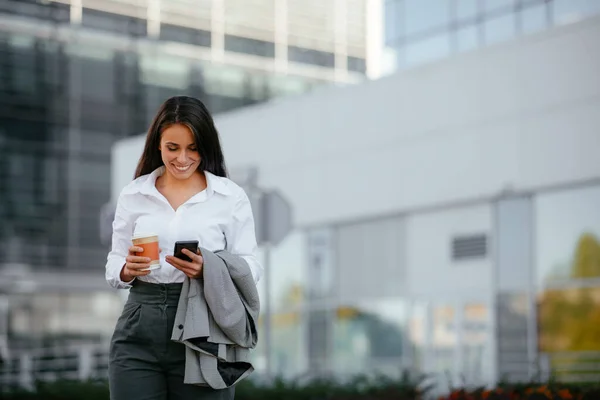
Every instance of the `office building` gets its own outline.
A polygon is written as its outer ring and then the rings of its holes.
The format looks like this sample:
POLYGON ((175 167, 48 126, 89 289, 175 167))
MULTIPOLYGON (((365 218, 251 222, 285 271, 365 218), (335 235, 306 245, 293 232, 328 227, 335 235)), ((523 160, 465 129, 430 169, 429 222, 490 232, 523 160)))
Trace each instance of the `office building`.
MULTIPOLYGON (((271 299, 271 343, 261 342, 256 354, 261 372, 266 366, 289 377, 381 371, 392 374, 403 367, 436 376, 440 393, 448 390, 448 382, 477 386, 504 380, 526 380, 554 373, 561 380, 598 382, 599 376, 600 342, 597 331, 600 302, 600 139, 600 46, 600 16, 595 16, 419 67, 403 70, 384 78, 341 89, 333 88, 217 117, 231 168, 256 168, 256 187, 280 191, 292 206, 296 230, 271 251, 270 285, 260 282, 262 300, 271 299)), ((136 165, 126 155, 141 152, 142 137, 120 141, 115 147, 116 178, 112 194, 116 197, 136 165)))
POLYGON ((171 95, 184 94, 200 97, 215 114, 287 96, 304 93, 321 86, 354 84, 367 78, 374 41, 368 41, 368 6, 366 0, 338 0, 329 2, 303 0, 0 0, 0 149, 4 155, 0 161, 0 242, 0 305, 0 318, 9 322, 0 326, 0 345, 6 339, 67 338, 96 335, 106 338, 120 309, 118 300, 103 279, 108 243, 100 240, 100 214, 110 198, 111 169, 110 154, 114 141, 144 132, 159 105, 171 95))
POLYGON ((383 61, 387 73, 400 69, 405 69, 441 60, 452 55, 476 50, 492 45, 514 40, 559 26, 579 21, 600 13, 600 3, 593 0, 385 0, 385 45, 383 61))

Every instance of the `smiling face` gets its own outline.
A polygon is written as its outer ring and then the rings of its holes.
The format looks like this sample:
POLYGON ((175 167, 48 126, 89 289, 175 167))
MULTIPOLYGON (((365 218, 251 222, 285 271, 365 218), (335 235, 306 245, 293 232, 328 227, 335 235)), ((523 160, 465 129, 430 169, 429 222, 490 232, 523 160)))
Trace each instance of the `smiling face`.
POLYGON ((160 146, 161 158, 166 168, 166 172, 176 179, 181 180, 185 180, 191 177, 198 168, 200 164, 201 158, 197 148, 194 136, 192 132, 186 125, 180 124, 173 124, 164 130, 161 135, 160 146))

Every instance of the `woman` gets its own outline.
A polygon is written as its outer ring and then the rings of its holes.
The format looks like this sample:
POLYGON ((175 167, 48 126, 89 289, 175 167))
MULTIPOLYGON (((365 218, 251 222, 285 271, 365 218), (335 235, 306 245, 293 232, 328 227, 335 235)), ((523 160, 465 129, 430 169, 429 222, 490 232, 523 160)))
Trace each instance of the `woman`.
POLYGON ((170 340, 182 282, 188 277, 193 280, 202 277, 203 259, 200 253, 182 250, 193 261, 189 262, 173 257, 174 242, 181 240, 198 240, 201 247, 212 251, 225 250, 244 259, 250 268, 255 282, 261 278, 262 268, 256 257, 257 246, 255 236, 253 216, 248 198, 243 190, 227 178, 226 168, 218 134, 211 115, 201 101, 191 97, 179 96, 168 99, 160 108, 148 132, 143 153, 139 161, 133 182, 123 189, 118 200, 113 227, 112 249, 108 256, 105 279, 115 288, 131 288, 128 300, 118 321, 111 343, 109 362, 109 379, 112 400, 234 399, 234 388, 215 390, 207 387, 184 384, 185 346, 170 340), (159 234, 160 269, 148 270, 150 259, 136 256, 142 249, 132 245, 132 235, 150 232, 159 234))

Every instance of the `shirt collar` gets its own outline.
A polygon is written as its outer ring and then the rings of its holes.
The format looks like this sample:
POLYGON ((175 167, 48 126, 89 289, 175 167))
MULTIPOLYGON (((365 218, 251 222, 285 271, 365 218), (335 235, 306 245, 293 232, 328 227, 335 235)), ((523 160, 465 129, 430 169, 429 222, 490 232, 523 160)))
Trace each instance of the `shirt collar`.
MULTIPOLYGON (((203 171, 206 177, 207 187, 205 192, 208 197, 215 192, 217 192, 226 196, 230 195, 232 192, 223 178, 215 175, 208 171, 203 171)), ((166 168, 162 166, 156 169, 146 177, 148 178, 141 182, 137 188, 137 191, 143 194, 154 195, 156 194, 157 190, 155 185, 157 178, 164 174, 166 168)), ((198 193, 201 194, 205 191, 198 193)))

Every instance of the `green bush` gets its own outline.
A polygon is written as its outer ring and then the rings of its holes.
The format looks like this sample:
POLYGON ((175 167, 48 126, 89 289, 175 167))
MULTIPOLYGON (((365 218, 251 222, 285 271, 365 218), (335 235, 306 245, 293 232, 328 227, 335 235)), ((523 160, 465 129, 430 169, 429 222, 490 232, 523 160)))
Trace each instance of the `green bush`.
MULTIPOLYGON (((270 384, 260 384, 248 379, 236 387, 236 400, 422 400, 428 389, 423 378, 411 379, 406 374, 398 379, 379 377, 369 378, 365 376, 360 376, 347 382, 326 379, 314 380, 305 384, 277 380, 270 384)), ((533 384, 520 384, 516 385, 502 384, 492 390, 480 388, 471 390, 457 389, 446 395, 438 398, 441 400, 600 400, 600 383, 570 385, 551 382, 545 385, 533 384)), ((57 381, 52 383, 38 383, 32 391, 15 391, 8 393, 0 393, 2 400, 109 400, 109 390, 106 381, 57 381)))
POLYGON ((407 374, 403 374, 400 378, 394 379, 383 376, 368 377, 363 375, 357 376, 346 382, 329 379, 317 379, 305 384, 280 380, 268 385, 261 385, 248 381, 243 383, 236 388, 236 400, 253 400, 257 399, 266 400, 399 400, 417 400, 422 398, 422 394, 427 391, 427 387, 422 386, 423 378, 413 379, 407 374))
MULTIPOLYGON (((277 380, 269 384, 259 384, 247 379, 236 387, 236 400, 372 400, 410 400, 421 399, 422 390, 418 390, 418 381, 409 378, 408 374, 404 374, 398 379, 385 378, 380 376, 372 378, 363 376, 357 377, 348 382, 342 382, 328 379, 314 380, 305 384, 277 380)), ((74 381, 57 381, 50 383, 38 383, 33 390, 29 391, 20 390, 2 394, 4 400, 109 400, 109 388, 105 381, 90 381, 86 382, 74 381)))
POLYGON ((32 390, 16 390, 0 394, 2 399, 9 400, 109 400, 109 389, 106 381, 77 381, 61 380, 53 382, 38 382, 32 390))

